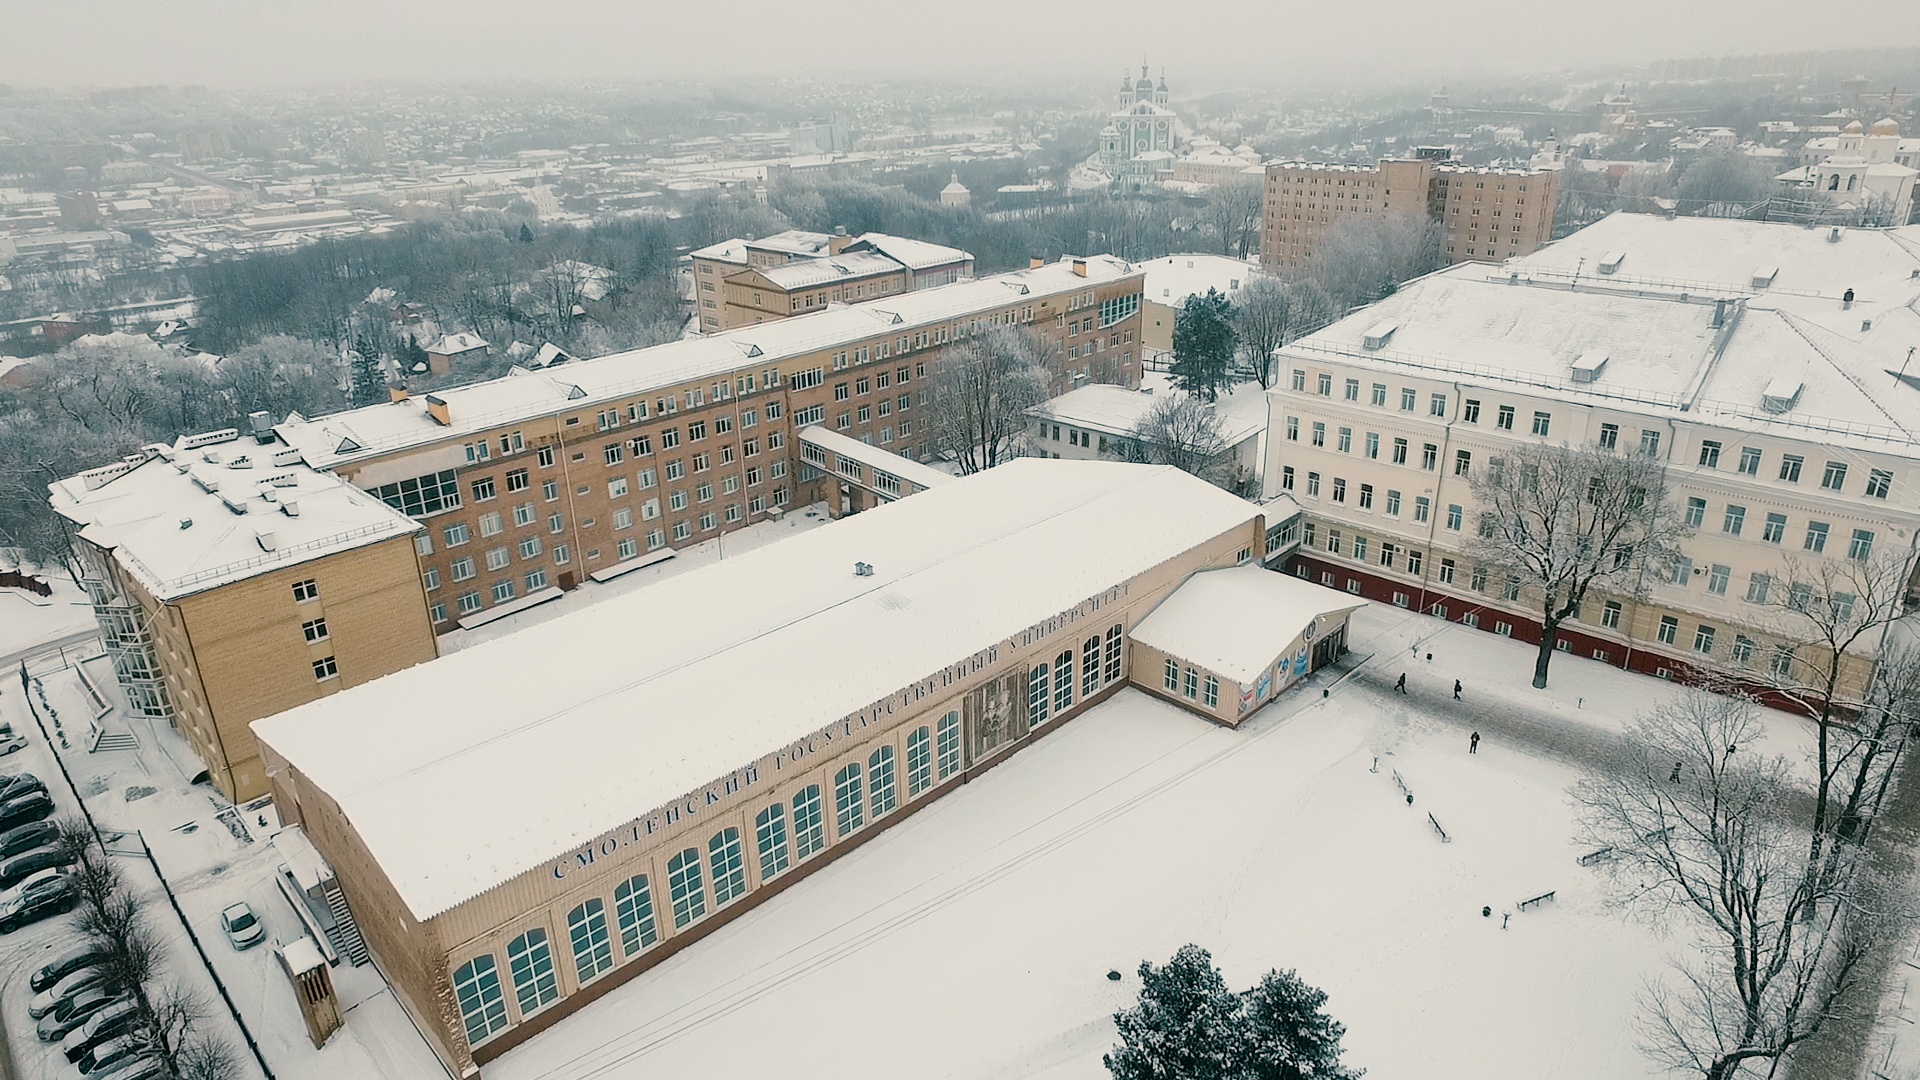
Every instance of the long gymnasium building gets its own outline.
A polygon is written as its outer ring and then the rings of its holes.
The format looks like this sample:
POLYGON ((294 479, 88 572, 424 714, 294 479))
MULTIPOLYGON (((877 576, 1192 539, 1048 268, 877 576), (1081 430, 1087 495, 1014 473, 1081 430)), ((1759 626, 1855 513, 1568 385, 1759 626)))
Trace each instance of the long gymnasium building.
POLYGON ((1258 568, 1268 537, 1260 508, 1173 468, 1024 458, 726 560, 256 723, 281 818, 300 827, 333 868, 366 939, 398 994, 451 1067, 466 1074, 796 881, 1138 678, 1139 685, 1217 722, 1235 725, 1338 650, 1305 643, 1342 637, 1355 598, 1258 568), (1134 654, 1133 629, 1196 574, 1213 585, 1196 596, 1230 596, 1215 620, 1186 602, 1158 622, 1150 659, 1134 654), (1222 644, 1221 618, 1240 623, 1248 640, 1222 644))

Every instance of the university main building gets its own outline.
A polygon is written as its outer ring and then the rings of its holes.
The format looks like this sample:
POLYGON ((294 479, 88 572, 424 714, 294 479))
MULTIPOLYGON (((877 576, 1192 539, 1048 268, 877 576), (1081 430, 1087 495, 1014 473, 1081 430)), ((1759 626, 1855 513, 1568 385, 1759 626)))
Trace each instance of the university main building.
POLYGON ((396 993, 455 1072, 469 1072, 700 938, 1128 685, 1234 726, 1339 651, 1354 597, 1263 568, 1270 535, 1260 508, 1173 468, 1022 458, 254 723, 279 811, 329 862, 396 993))

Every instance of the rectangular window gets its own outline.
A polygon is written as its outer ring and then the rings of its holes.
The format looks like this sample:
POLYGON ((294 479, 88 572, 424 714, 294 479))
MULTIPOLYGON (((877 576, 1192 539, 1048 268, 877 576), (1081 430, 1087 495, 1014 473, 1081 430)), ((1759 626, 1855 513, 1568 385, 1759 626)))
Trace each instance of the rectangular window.
POLYGON ((1730 580, 1731 568, 1723 564, 1711 564, 1707 589, 1710 594, 1719 595, 1725 595, 1730 580))
POLYGON ((507 548, 497 548, 488 551, 485 557, 488 570, 499 570, 505 568, 511 559, 507 548))
POLYGON ((1449 504, 1447 509, 1446 528, 1452 531, 1459 531, 1462 527, 1463 509, 1460 504, 1449 504))
POLYGON ((1750 665, 1751 663, 1756 644, 1752 639, 1737 633, 1731 652, 1732 658, 1741 665, 1750 665))
POLYGON ((1385 513, 1391 516, 1399 516, 1401 508, 1401 491, 1390 489, 1386 492, 1385 513))
POLYGON ((323 617, 302 622, 302 630, 305 641, 309 643, 315 643, 327 639, 329 635, 325 619, 323 617))
POLYGON ((552 467, 555 462, 555 448, 551 445, 544 445, 537 448, 536 455, 537 464, 542 468, 552 467))
POLYGON ((449 567, 451 577, 453 581, 458 582, 469 580, 475 576, 475 561, 470 557, 453 560, 449 567))
POLYGON ((459 506, 460 499, 455 469, 439 472, 372 488, 370 492, 395 509, 408 516, 421 517, 459 506))
POLYGON ((1330 374, 1322 373, 1317 376, 1317 391, 1320 396, 1330 396, 1332 387, 1332 378, 1330 374))
POLYGON ((1413 412, 1417 407, 1417 391, 1412 388, 1402 388, 1400 396, 1400 411, 1413 412))
POLYGON ((1304 392, 1305 388, 1306 372, 1302 369, 1292 369, 1290 383, 1292 390, 1297 391, 1304 392))
POLYGON ((1464 477, 1469 475, 1471 466, 1471 453, 1466 450, 1457 450, 1455 458, 1454 475, 1464 477))
POLYGON ((1320 493, 1320 484, 1321 478, 1319 473, 1315 471, 1309 471, 1307 475, 1307 483, 1306 494, 1311 497, 1318 497, 1320 493))
POLYGON ((1463 422, 1470 423, 1478 423, 1480 418, 1481 402, 1477 399, 1465 399, 1463 403, 1463 422))
POLYGON ((1742 447, 1738 470, 1741 474, 1753 476, 1758 474, 1761 458, 1761 452, 1758 448, 1742 447))
POLYGON ((1337 477, 1333 479, 1332 494, 1333 501, 1338 502, 1344 502, 1346 495, 1346 479, 1337 477))
POLYGON ((1869 530, 1861 529, 1854 529, 1849 547, 1849 558, 1856 561, 1865 561, 1870 557, 1875 533, 1869 530))
POLYGON ((1706 503, 1704 499, 1689 497, 1686 503, 1685 523, 1688 528, 1698 528, 1703 522, 1706 509, 1706 503))
MULTIPOLYGON (((1299 421, 1298 417, 1290 416, 1286 418, 1285 427, 1285 436, 1288 441, 1298 441, 1299 433, 1299 421)), ((1043 430, 1046 425, 1042 424, 1043 430)))
POLYGON ((1717 468, 1722 447, 1720 442, 1712 440, 1702 440, 1698 462, 1701 467, 1717 468))
POLYGON ((335 657, 330 656, 311 661, 311 667, 316 681, 323 681, 337 677, 338 673, 335 657))
POLYGON ((437 567, 428 567, 423 572, 423 585, 425 590, 430 592, 438 589, 440 585, 440 574, 437 567))
POLYGON ((475 501, 482 502, 491 500, 496 497, 494 478, 488 477, 472 481, 471 488, 475 501))
POLYGON ((1770 574, 1763 572, 1755 572, 1750 574, 1749 584, 1745 598, 1748 603, 1766 604, 1770 590, 1771 580, 1770 574))
POLYGON ((1377 460, 1379 456, 1380 444, 1380 436, 1373 432, 1367 432, 1365 436, 1365 456, 1370 459, 1377 460))
POLYGON ((1723 517, 1723 532, 1736 537, 1740 535, 1743 528, 1746 511, 1744 507, 1729 504, 1726 508, 1723 517))
POLYGON ((1293 466, 1282 466, 1281 488, 1286 491, 1291 491, 1295 489, 1295 470, 1293 466))
POLYGON ((1611 423, 1603 423, 1600 427, 1599 444, 1600 448, 1606 450, 1613 450, 1617 449, 1619 425, 1611 423))
POLYGON ((1323 422, 1314 422, 1312 425, 1311 445, 1318 447, 1324 447, 1326 439, 1326 424, 1323 422))
POLYGON ((506 487, 509 492, 515 492, 525 490, 530 486, 529 470, 523 468, 510 471, 506 474, 506 487))
POLYGON ((1660 433, 1652 429, 1642 429, 1640 443, 1640 450, 1643 455, 1652 458, 1659 457, 1660 433))
POLYGON ((1770 512, 1766 516, 1763 531, 1763 540, 1770 543, 1780 544, 1783 539, 1787 520, 1784 514, 1770 512))
POLYGON ((1617 629, 1620 625, 1622 613, 1622 605, 1616 601, 1605 601, 1603 607, 1601 625, 1606 628, 1617 629))
POLYGON ((1359 395, 1360 383, 1358 379, 1352 378, 1346 378, 1344 384, 1344 400, 1351 401, 1358 401, 1359 395))
POLYGON ((1437 469, 1437 462, 1438 448, 1436 444, 1428 443, 1423 444, 1422 468, 1427 471, 1433 471, 1437 469))
POLYGON ((1871 469, 1865 491, 1865 495, 1872 498, 1887 499, 1893 473, 1887 470, 1871 469))
POLYGON ((1452 558, 1443 558, 1440 563, 1439 574, 1439 579, 1442 583, 1449 584, 1453 583, 1455 579, 1456 565, 1452 558))
POLYGON ((1514 428, 1515 416, 1515 407, 1508 405, 1500 405, 1497 410, 1496 427, 1502 430, 1510 431, 1514 428))
POLYGON ((489 537, 497 535, 503 531, 502 515, 495 511, 481 515, 478 520, 479 532, 482 537, 489 537))
POLYGON ((297 602, 305 602, 314 600, 318 598, 317 582, 313 578, 293 583, 292 588, 293 599, 297 602))
POLYGON ((1542 411, 1534 411, 1532 421, 1532 435, 1545 437, 1549 435, 1550 425, 1550 413, 1542 411))
POLYGON ((1810 522, 1807 527, 1803 546, 1804 550, 1816 553, 1824 552, 1824 547, 1829 531, 1828 523, 1818 522, 1810 522))
POLYGON ((463 615, 470 614, 481 610, 482 602, 478 592, 470 590, 459 595, 456 600, 456 606, 459 613, 463 615))
POLYGON ((1401 437, 1396 437, 1393 441, 1392 463, 1396 465, 1405 465, 1408 458, 1408 439, 1401 437))
POLYGON ((1337 438, 1337 450, 1342 453, 1351 453, 1352 429, 1348 427, 1343 426, 1338 429, 1337 438))
POLYGON ((1415 500, 1414 519, 1416 523, 1426 523, 1429 519, 1431 502, 1427 496, 1417 496, 1415 500))
POLYGON ((1374 490, 1373 485, 1364 483, 1359 486, 1359 495, 1358 504, 1360 509, 1372 509, 1374 500, 1374 490))
POLYGON ((1433 393, 1430 397, 1430 416, 1441 417, 1446 416, 1447 395, 1442 393, 1433 393))
POLYGON ((1796 484, 1800 479, 1804 459, 1798 455, 1783 455, 1778 476, 1779 480, 1796 484))
POLYGON ((1662 616, 1659 622, 1657 637, 1658 643, 1670 645, 1674 643, 1677 637, 1678 620, 1672 616, 1662 616))
POLYGON ((1821 484, 1822 489, 1837 491, 1843 490, 1848 467, 1842 462, 1828 461, 1825 467, 1821 484))
POLYGON ((1375 406, 1384 407, 1386 403, 1387 389, 1386 384, 1374 383, 1371 387, 1371 404, 1375 406))

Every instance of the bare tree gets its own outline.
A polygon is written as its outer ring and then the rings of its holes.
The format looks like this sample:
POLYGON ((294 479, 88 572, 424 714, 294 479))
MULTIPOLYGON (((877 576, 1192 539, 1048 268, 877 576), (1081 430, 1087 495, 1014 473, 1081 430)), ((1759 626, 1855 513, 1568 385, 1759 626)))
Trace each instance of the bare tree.
POLYGON ((1250 176, 1237 176, 1211 187, 1206 194, 1200 219, 1219 236, 1221 254, 1238 258, 1246 257, 1258 232, 1263 206, 1264 185, 1262 177, 1250 176))
MULTIPOLYGON (((1873 653, 1882 650, 1889 628, 1904 617, 1912 566, 1905 554, 1872 553, 1870 540, 1865 551, 1855 548, 1850 557, 1812 560, 1787 556, 1778 574, 1762 576, 1750 585, 1748 600, 1763 607, 1768 628, 1778 639, 1766 661, 1770 688, 1814 722, 1819 775, 1810 828, 1815 859, 1835 822, 1832 813, 1833 788, 1841 772, 1849 767, 1873 769, 1874 759, 1891 746, 1871 733, 1877 725, 1871 715, 1877 706, 1883 724, 1889 711, 1904 712, 1910 701, 1889 701, 1886 695, 1909 693, 1920 678, 1906 669, 1918 661, 1909 649, 1895 649, 1878 677, 1873 676, 1873 653)), ((1846 792, 1846 803, 1857 813, 1861 792, 1846 792)), ((1841 824, 1850 833, 1858 820, 1841 824)))
POLYGON ((1353 218, 1337 224, 1316 250, 1309 272, 1343 310, 1376 301, 1394 292, 1401 283, 1440 268, 1445 262, 1444 231, 1423 213, 1397 212, 1353 218))
POLYGON ((185 1041, 172 1056, 175 1071, 180 1080, 234 1080, 242 1075, 239 1056, 228 1042, 203 1032, 196 1032, 185 1041))
POLYGON ((1109 453, 1123 461, 1172 466, 1232 491, 1239 491, 1248 481, 1225 440, 1220 420, 1214 408, 1188 395, 1177 393, 1158 398, 1127 436, 1109 445, 1109 453))
POLYGON ((1270 275, 1254 274, 1233 299, 1231 316, 1250 371, 1263 390, 1273 386, 1274 353, 1294 341, 1327 325, 1336 316, 1333 300, 1318 283, 1310 279, 1284 284, 1270 275))
POLYGON ((1645 756, 1584 780, 1574 789, 1587 842, 1607 849, 1614 857, 1608 866, 1623 903, 1661 915, 1678 914, 1703 934, 1699 950, 1676 959, 1675 979, 1653 985, 1646 995, 1641 1033, 1646 1051, 1667 1067, 1713 1080, 1730 1080, 1748 1061, 1774 1061, 1828 1025, 1871 1007, 1872 988, 1862 967, 1872 950, 1886 947, 1885 927, 1875 909, 1883 900, 1851 868, 1830 877, 1812 872, 1791 803, 1800 796, 1785 759, 1765 757, 1755 750, 1762 729, 1754 702, 1697 689, 1638 718, 1627 737, 1645 756))
POLYGON ((1476 534, 1468 543, 1468 553, 1509 575, 1509 600, 1531 592, 1538 600, 1542 629, 1532 685, 1544 689, 1562 621, 1577 615, 1594 587, 1616 595, 1637 595, 1644 587, 1644 570, 1663 561, 1686 530, 1667 502, 1664 466, 1653 458, 1564 445, 1516 444, 1470 476, 1470 485, 1481 510, 1476 534))
POLYGON ((1029 421, 1026 411, 1046 400, 1052 380, 1047 361, 1051 355, 1050 343, 1033 331, 1015 327, 995 327, 946 348, 934 366, 931 396, 924 418, 928 449, 957 464, 963 474, 972 474, 1020 455, 1029 421))

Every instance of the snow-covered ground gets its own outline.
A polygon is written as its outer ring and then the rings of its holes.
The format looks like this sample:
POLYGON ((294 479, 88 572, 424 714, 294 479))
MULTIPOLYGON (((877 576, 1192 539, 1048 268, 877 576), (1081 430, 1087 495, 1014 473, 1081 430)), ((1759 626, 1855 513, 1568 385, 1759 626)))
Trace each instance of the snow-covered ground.
POLYGON ((758 522, 739 530, 678 550, 673 558, 628 572, 605 583, 589 581, 559 598, 469 630, 455 630, 439 636, 439 648, 443 655, 549 620, 613 596, 617 596, 732 555, 738 555, 795 534, 818 527, 831 521, 824 503, 791 509, 779 519, 758 522))
POLYGON ((47 642, 94 630, 97 624, 86 596, 63 571, 49 570, 38 574, 53 590, 51 596, 43 597, 19 588, 0 588, 0 658, 9 657, 47 642))
MULTIPOLYGON (((1637 1053, 1631 1031, 1637 993, 1678 943, 1606 907, 1596 875, 1579 867, 1568 790, 1579 771, 1551 751, 1488 740, 1470 756, 1460 723, 1474 723, 1353 679, 1320 698, 1324 677, 1234 731, 1224 730, 1129 690, 782 895, 487 1067, 490 1080, 623 1080, 709 1071, 721 1059, 733 1075, 895 1077, 907 1061, 919 1077, 1097 1079, 1114 1036, 1109 1017, 1136 993, 1139 960, 1163 961, 1188 940, 1210 948, 1232 984, 1242 988, 1271 967, 1291 967, 1330 993, 1329 1011, 1348 1026, 1349 1062, 1381 1077, 1547 1076, 1599 1080, 1661 1075, 1637 1053), (1516 902, 1551 890, 1556 898, 1521 913, 1516 902), (1417 796, 1410 808, 1391 779, 1397 769, 1417 796)), ((1562 663, 1548 696, 1524 687, 1531 668, 1526 647, 1402 612, 1373 608, 1355 629, 1356 652, 1404 650, 1415 635, 1433 634, 1434 665, 1477 691, 1533 702, 1592 690, 1585 708, 1568 702, 1569 722, 1615 732, 1636 707, 1674 691, 1669 685, 1588 662, 1562 663)))

